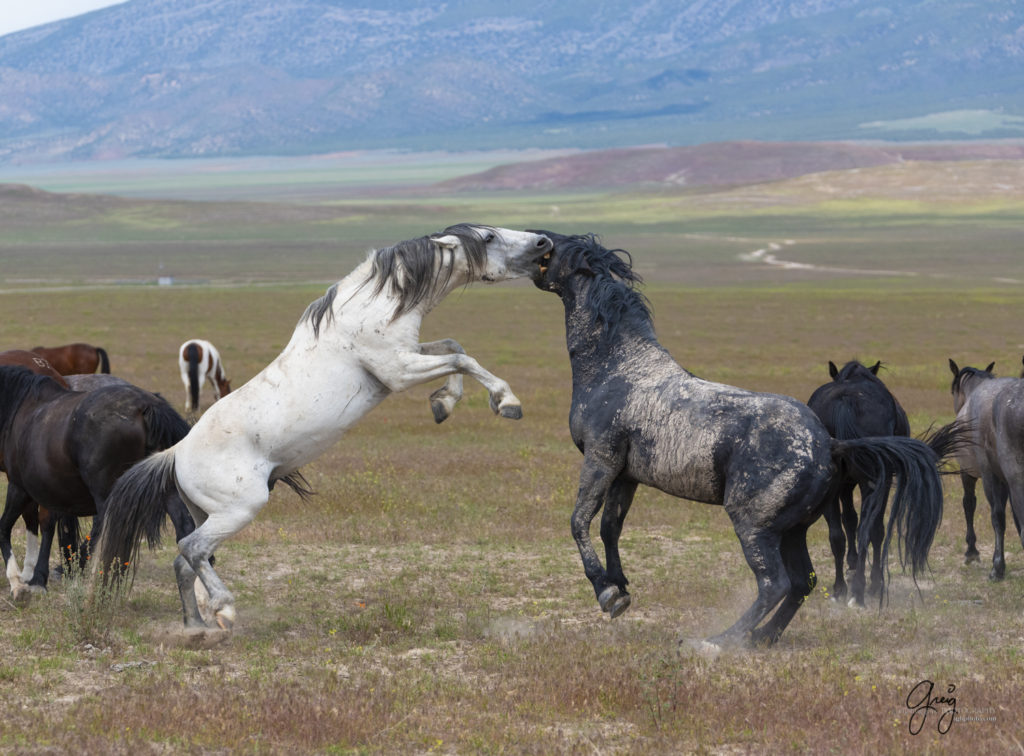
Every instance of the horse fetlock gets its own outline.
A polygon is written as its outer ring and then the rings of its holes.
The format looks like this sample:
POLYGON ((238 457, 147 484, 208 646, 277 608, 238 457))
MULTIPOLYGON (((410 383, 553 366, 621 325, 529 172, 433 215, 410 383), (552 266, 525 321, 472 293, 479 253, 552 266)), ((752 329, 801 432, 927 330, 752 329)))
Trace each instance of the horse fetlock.
POLYGON ((430 398, 430 404, 435 422, 439 424, 449 417, 454 409, 458 399, 442 388, 432 394, 430 398))
POLYGON ((234 604, 228 604, 215 613, 215 618, 218 626, 222 629, 228 631, 232 629, 236 619, 236 614, 234 604))

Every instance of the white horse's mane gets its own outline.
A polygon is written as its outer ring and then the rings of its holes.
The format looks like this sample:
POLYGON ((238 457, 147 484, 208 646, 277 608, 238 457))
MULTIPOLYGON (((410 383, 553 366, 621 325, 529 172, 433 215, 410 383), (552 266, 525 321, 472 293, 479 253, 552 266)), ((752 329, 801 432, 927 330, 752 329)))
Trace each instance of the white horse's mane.
MULTIPOLYGON (((444 236, 455 236, 461 243, 469 273, 469 280, 474 279, 476 270, 483 266, 486 260, 486 243, 480 230, 489 228, 467 224, 457 224, 437 233, 405 241, 369 252, 368 258, 371 262, 370 272, 358 289, 373 283, 373 295, 378 296, 388 287, 397 300, 392 320, 413 310, 434 293, 448 285, 454 272, 455 260, 452 256, 444 261, 439 260, 439 249, 434 240, 444 236)), ((326 317, 328 325, 334 318, 333 306, 337 295, 338 283, 334 283, 322 297, 310 303, 298 322, 310 321, 316 338, 326 317)))

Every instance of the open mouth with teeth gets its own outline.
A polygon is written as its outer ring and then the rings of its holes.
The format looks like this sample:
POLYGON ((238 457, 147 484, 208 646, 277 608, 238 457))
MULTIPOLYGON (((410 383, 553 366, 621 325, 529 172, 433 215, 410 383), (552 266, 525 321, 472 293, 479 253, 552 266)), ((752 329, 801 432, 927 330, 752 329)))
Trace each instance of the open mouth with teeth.
POLYGON ((552 251, 548 251, 547 253, 540 257, 535 261, 538 265, 540 274, 542 275, 546 274, 551 262, 552 255, 552 251))

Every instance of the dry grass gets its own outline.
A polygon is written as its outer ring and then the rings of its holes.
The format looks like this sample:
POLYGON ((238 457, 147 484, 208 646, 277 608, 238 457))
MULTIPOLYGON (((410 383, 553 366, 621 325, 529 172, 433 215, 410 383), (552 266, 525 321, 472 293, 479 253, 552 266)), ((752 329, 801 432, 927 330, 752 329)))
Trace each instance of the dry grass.
MULTIPOLYGON (((696 642, 730 625, 753 597, 753 582, 723 511, 641 490, 621 545, 635 601, 627 615, 609 623, 598 609, 567 528, 580 457, 568 437, 569 376, 560 303, 525 284, 457 293, 426 320, 423 339, 450 336, 511 384, 526 408, 522 422, 497 419, 475 383, 450 421, 435 427, 428 406, 429 385, 389 399, 306 473, 319 494, 309 505, 280 490, 258 519, 218 552, 218 570, 238 598, 239 626, 224 643, 182 636, 169 548, 143 556, 134 591, 107 626, 70 583, 24 609, 0 601, 3 751, 330 753, 782 753, 1011 752, 1021 750, 1019 726, 1024 678, 1024 556, 1011 544, 1005 583, 987 583, 987 565, 962 566, 963 532, 955 480, 947 488, 947 511, 921 592, 895 570, 889 606, 856 612, 827 600, 832 568, 823 524, 812 529, 812 552, 821 582, 775 649, 701 656, 696 642), (940 735, 935 714, 916 737, 908 732, 907 694, 925 678, 942 691, 953 683, 962 720, 940 735)), ((889 363, 885 379, 909 412, 916 431, 951 418, 947 357, 1016 372, 1024 346, 1016 323, 1024 298, 1017 288, 957 290, 937 280, 907 292, 902 283, 819 278, 816 284, 786 283, 773 271, 773 285, 698 288, 660 282, 650 288, 660 338, 681 363, 704 377, 805 398, 827 378, 826 363, 856 357, 889 363)), ((116 373, 183 402, 173 354, 183 339, 200 334, 217 344, 237 385, 255 373, 282 348, 299 314, 324 286, 294 286, 4 294, 4 345, 85 340, 106 346, 116 373)), ((982 506, 977 524, 987 558, 992 536, 982 506)))

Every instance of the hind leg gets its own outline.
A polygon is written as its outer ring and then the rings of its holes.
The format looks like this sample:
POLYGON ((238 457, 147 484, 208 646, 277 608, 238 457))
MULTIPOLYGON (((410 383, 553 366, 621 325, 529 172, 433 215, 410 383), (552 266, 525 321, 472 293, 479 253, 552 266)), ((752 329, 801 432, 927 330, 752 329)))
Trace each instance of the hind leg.
MULTIPOLYGON (((267 492, 258 500, 250 498, 248 506, 234 505, 230 508, 223 508, 223 504, 210 506, 211 512, 204 506, 200 508, 209 513, 205 521, 189 534, 178 541, 179 552, 187 565, 202 584, 209 597, 208 606, 220 628, 231 629, 235 620, 235 599, 212 567, 212 556, 218 545, 226 538, 236 533, 249 523, 267 500, 267 492)), ((190 598, 182 591, 183 612, 187 620, 193 615, 194 579, 190 598)), ((176 567, 180 592, 188 575, 187 571, 176 567)))
POLYGON ((881 555, 884 536, 885 526, 881 518, 880 518, 872 525, 870 539, 872 551, 871 581, 867 591, 869 596, 880 596, 884 586, 884 579, 882 567, 882 559, 881 555))
POLYGON ((790 590, 771 619, 763 626, 754 630, 751 635, 752 643, 770 646, 777 641, 800 607, 816 585, 816 578, 806 542, 807 526, 800 525, 784 534, 781 543, 781 552, 786 572, 790 582, 790 590))
MULTIPOLYGON (((781 538, 779 534, 770 530, 749 528, 742 534, 736 527, 745 558, 755 575, 758 593, 756 600, 734 625, 719 635, 709 638, 707 642, 718 647, 743 644, 749 637, 753 640, 752 631, 791 591, 791 582, 781 552, 781 538)), ((758 635, 758 639, 763 638, 763 633, 758 635)))
POLYGON ((841 507, 842 524, 847 540, 847 548, 846 559, 848 568, 852 571, 857 567, 858 542, 857 538, 858 524, 858 516, 853 497, 855 486, 854 482, 844 482, 839 494, 841 507))
POLYGON ((847 587, 845 578, 844 559, 847 541, 841 519, 839 498, 834 498, 825 505, 824 515, 829 531, 829 540, 835 566, 835 579, 832 590, 832 598, 839 601, 846 595, 847 587))
POLYGON ((965 473, 960 473, 963 490, 962 506, 966 523, 966 548, 964 556, 964 563, 980 562, 980 554, 976 547, 976 534, 974 526, 974 519, 976 508, 976 489, 977 479, 965 473))
POLYGON ((1001 581, 1005 575, 1005 564, 1004 543, 1006 519, 1006 506, 1008 495, 1006 488, 1001 482, 991 476, 986 476, 983 480, 983 487, 990 504, 991 516, 994 538, 992 565, 989 575, 989 581, 1001 581))

